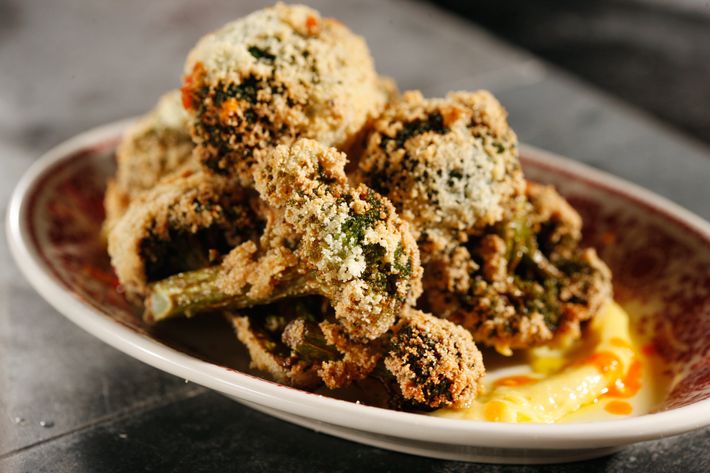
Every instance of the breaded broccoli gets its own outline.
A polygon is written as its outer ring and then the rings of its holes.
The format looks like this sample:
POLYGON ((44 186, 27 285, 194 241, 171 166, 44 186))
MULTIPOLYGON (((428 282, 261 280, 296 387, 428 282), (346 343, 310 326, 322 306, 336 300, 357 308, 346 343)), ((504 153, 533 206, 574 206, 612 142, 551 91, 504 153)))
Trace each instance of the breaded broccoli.
POLYGON ((485 372, 481 354, 474 343, 471 333, 451 322, 408 307, 403 311, 390 336, 387 353, 384 359, 384 365, 395 382, 399 399, 395 404, 418 408, 467 407, 480 391, 482 386, 480 382, 485 372))
POLYGON ((265 224, 257 211, 253 192, 241 188, 223 177, 209 175, 202 171, 187 171, 162 180, 156 187, 141 194, 133 201, 126 212, 111 229, 108 236, 108 251, 114 268, 121 284, 130 296, 140 296, 144 294, 148 284, 177 273, 206 267, 219 262, 221 257, 239 244, 258 238, 265 224))
POLYGON ((279 144, 291 144, 299 137, 310 138, 345 151, 354 143, 367 121, 379 114, 387 99, 388 89, 376 74, 370 54, 364 41, 336 20, 321 17, 317 11, 304 6, 279 4, 257 11, 202 38, 190 53, 186 62, 183 89, 183 103, 191 118, 193 138, 198 145, 198 153, 206 166, 216 173, 237 175, 245 186, 251 185, 253 165, 259 152, 279 144))
POLYGON ((282 145, 261 156, 255 167, 254 176, 257 190, 272 212, 259 243, 250 241, 234 249, 218 267, 176 275, 152 285, 146 304, 146 319, 156 321, 178 314, 189 314, 210 309, 236 309, 268 303, 284 297, 314 294, 325 296, 334 308, 336 319, 352 340, 373 340, 386 332, 404 305, 414 303, 421 291, 421 269, 418 249, 406 223, 400 219, 389 201, 362 184, 356 187, 349 185, 344 170, 346 155, 313 140, 301 139, 291 146, 282 145))
POLYGON ((424 99, 420 92, 410 91, 388 107, 374 123, 368 139, 367 146, 359 162, 359 168, 356 178, 390 199, 405 220, 411 223, 419 243, 423 262, 427 261, 432 253, 440 252, 466 238, 466 234, 471 233, 500 220, 513 197, 523 191, 524 183, 517 153, 517 137, 508 125, 506 112, 496 99, 487 91, 449 93, 444 99, 424 99))
POLYGON ((227 317, 232 323, 239 339, 248 349, 253 367, 267 372, 279 382, 303 388, 313 388, 324 383, 330 389, 342 388, 369 375, 382 357, 382 344, 380 340, 364 343, 352 341, 344 332, 342 326, 335 322, 333 310, 326 299, 318 296, 283 299, 271 304, 253 307, 236 314, 227 313, 227 317))
POLYGON ((311 296, 306 298, 286 299, 269 305, 257 306, 243 312, 226 314, 227 319, 232 323, 238 338, 248 349, 252 367, 267 372, 278 382, 300 388, 312 388, 322 383, 318 371, 323 361, 334 359, 340 355, 337 349, 326 344, 322 332, 315 325, 323 318, 324 310, 323 301, 311 296), (283 339, 295 341, 296 333, 300 333, 301 341, 292 349, 283 339))
POLYGON ((385 335, 374 341, 365 343, 353 342, 344 334, 340 325, 332 321, 332 310, 325 306, 318 307, 318 299, 309 298, 284 301, 279 304, 251 309, 249 315, 230 316, 238 337, 248 348, 253 366, 269 373, 279 382, 300 387, 311 388, 323 383, 330 389, 341 388, 370 376, 383 383, 388 394, 387 405, 397 408, 427 410, 443 407, 465 407, 474 399, 480 390, 484 370, 481 355, 475 345, 469 332, 453 323, 407 307, 399 314, 397 322, 385 335))
POLYGON ((580 249, 581 219, 568 204, 551 189, 530 185, 527 191, 518 157, 516 136, 507 123, 505 110, 489 92, 451 92, 445 99, 424 99, 419 92, 407 92, 375 121, 364 153, 360 160, 357 178, 389 198, 414 229, 424 264, 424 300, 421 305, 439 316, 449 318, 471 330, 475 340, 495 346, 502 351, 542 344, 563 333, 574 333, 579 330, 579 321, 591 317, 610 293, 610 273, 593 251, 580 249))
POLYGON ((579 336, 581 322, 595 315, 605 301, 611 297, 611 273, 593 249, 581 247, 581 219, 574 209, 551 187, 529 183, 526 194, 518 198, 510 216, 448 253, 439 257, 428 266, 424 281, 427 306, 435 313, 450 319, 472 331, 475 340, 495 347, 503 353, 509 353, 511 348, 525 348, 546 343, 563 335, 579 336))
POLYGON ((125 213, 131 200, 143 192, 155 186, 159 180, 172 173, 191 166, 197 168, 197 161, 191 158, 194 147, 189 131, 188 116, 181 104, 180 91, 174 90, 162 96, 155 108, 127 129, 116 151, 117 169, 115 177, 108 181, 104 202, 106 213, 106 221, 104 225, 106 232, 125 213))

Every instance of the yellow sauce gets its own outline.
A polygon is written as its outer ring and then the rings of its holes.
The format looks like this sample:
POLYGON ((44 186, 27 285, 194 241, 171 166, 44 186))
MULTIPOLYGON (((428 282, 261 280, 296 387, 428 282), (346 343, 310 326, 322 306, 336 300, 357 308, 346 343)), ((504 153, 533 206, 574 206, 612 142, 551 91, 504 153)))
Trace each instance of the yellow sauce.
POLYGON ((652 379, 651 350, 641 349, 632 338, 628 314, 617 304, 611 302, 589 325, 581 343, 555 348, 546 347, 528 350, 525 365, 499 370, 492 370, 485 394, 479 397, 471 407, 463 409, 442 409, 431 414, 440 417, 501 422, 529 422, 544 423, 589 421, 648 412, 659 399, 659 393, 652 379))

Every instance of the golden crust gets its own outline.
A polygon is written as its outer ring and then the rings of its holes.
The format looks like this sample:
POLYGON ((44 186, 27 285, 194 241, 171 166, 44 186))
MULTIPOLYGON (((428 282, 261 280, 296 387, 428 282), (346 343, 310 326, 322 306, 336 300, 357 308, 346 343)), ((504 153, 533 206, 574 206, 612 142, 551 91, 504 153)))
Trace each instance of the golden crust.
POLYGON ((474 342, 470 332, 455 324, 411 308, 407 308, 402 313, 398 322, 393 328, 390 351, 384 361, 385 367, 395 377, 405 401, 416 406, 429 408, 454 407, 467 407, 482 389, 481 380, 485 373, 482 357, 474 342))
MULTIPOLYGON (((332 148, 328 148, 313 140, 301 139, 291 146, 279 146, 263 156, 255 169, 256 188, 269 206, 282 212, 281 218, 270 231, 283 236, 298 262, 298 271, 316 276, 318 283, 312 290, 327 297, 333 305, 338 320, 354 339, 375 339, 384 333, 392 324, 396 315, 405 303, 413 303, 421 292, 421 269, 418 250, 406 223, 399 219, 390 202, 363 186, 351 187, 344 173, 345 156, 332 148)), ((283 251, 284 240, 280 239, 276 245, 269 243, 273 251, 283 251)), ((275 258, 272 264, 281 265, 281 259, 275 258)), ((269 275, 273 270, 258 266, 269 275)))
POLYGON ((343 388, 368 376, 382 358, 383 346, 381 339, 366 343, 353 342, 344 331, 342 326, 331 320, 329 308, 326 301, 314 298, 285 301, 244 311, 239 315, 228 315, 236 330, 239 339, 249 351, 253 367, 267 372, 279 382, 306 388, 313 388, 324 383, 330 389, 343 388))
POLYGON ((251 184, 251 168, 262 151, 278 144, 289 144, 299 137, 311 138, 343 150, 348 150, 365 124, 380 112, 391 89, 375 73, 371 56, 363 39, 349 31, 343 24, 335 20, 321 17, 317 11, 301 5, 288 6, 280 3, 228 24, 221 29, 202 38, 190 53, 186 62, 183 101, 192 118, 192 133, 202 161, 215 172, 236 174, 245 186, 251 184))
POLYGON ((312 388, 321 383, 317 371, 318 365, 295 359, 287 354, 280 354, 273 348, 274 342, 268 339, 267 335, 253 325, 249 317, 244 315, 227 314, 227 318, 232 324, 238 338, 248 350, 251 361, 251 367, 269 373, 277 382, 301 388, 312 388))
POLYGON ((404 309, 397 322, 385 336, 365 343, 353 341, 339 323, 332 321, 327 306, 322 303, 316 312, 313 303, 306 310, 303 300, 283 301, 265 308, 255 308, 246 315, 227 315, 237 331, 238 338, 249 350, 253 367, 267 372, 279 382, 300 387, 313 388, 322 383, 330 389, 340 389, 371 375, 378 377, 394 390, 391 405, 419 409, 429 409, 448 406, 465 407, 479 393, 484 372, 481 356, 468 331, 449 322, 410 308, 404 309), (314 321, 326 317, 318 323, 314 321))
POLYGON ((126 212, 131 200, 130 195, 122 189, 115 178, 108 179, 106 189, 104 196, 104 201, 105 219, 102 225, 102 237, 106 237, 111 228, 122 215, 126 212))
POLYGON ((507 353, 512 349, 541 345, 563 336, 579 337, 580 323, 592 317, 611 296, 611 274, 608 268, 597 256, 593 249, 580 247, 581 231, 581 219, 574 209, 551 187, 529 183, 525 199, 520 199, 519 205, 524 219, 508 216, 505 221, 484 231, 482 235, 433 260, 426 268, 424 283, 427 305, 434 313, 447 318, 471 330, 475 340, 507 353), (527 240, 534 239, 538 254, 525 256, 523 248, 508 246, 521 244, 516 239, 527 240), (533 258, 536 262, 531 264, 512 263, 513 258, 533 258), (510 236, 521 224, 527 236, 510 236))
POLYGON ((220 254, 244 241, 257 237, 261 224, 251 205, 249 193, 225 178, 208 175, 202 171, 194 173, 188 172, 165 179, 154 188, 141 194, 132 202, 125 213, 111 229, 108 236, 108 249, 112 264, 121 283, 130 295, 143 295, 148 282, 166 277, 171 274, 206 265, 207 254, 196 254, 202 250, 217 250, 220 254), (197 248, 198 243, 213 246, 209 248, 197 248), (198 261, 190 260, 193 255, 198 261), (197 241, 190 241, 191 236, 197 241), (175 263, 174 268, 168 263, 175 263), (180 243, 184 247, 176 247, 180 243))
POLYGON ((243 294, 246 290, 246 296, 252 301, 270 301, 275 287, 283 282, 284 276, 299 265, 299 258, 288 248, 275 245, 271 248, 261 249, 252 241, 248 241, 235 248, 225 257, 220 274, 216 282, 220 290, 226 294, 243 294))
POLYGON ((318 374, 329 388, 334 389, 347 386, 353 382, 364 379, 373 371, 382 357, 380 343, 376 341, 365 344, 354 342, 345 332, 340 324, 327 321, 323 321, 319 325, 328 344, 334 346, 342 355, 341 359, 324 362, 319 369, 318 374))
POLYGON ((443 251, 449 241, 457 242, 466 237, 461 235, 494 223, 501 219, 510 200, 524 189, 524 183, 517 153, 517 139, 507 122, 507 114, 498 101, 487 91, 449 93, 444 99, 425 99, 419 92, 409 91, 396 101, 374 122, 365 151, 359 161, 358 179, 389 198, 406 221, 410 222, 421 246, 423 261, 432 252, 443 251))
POLYGON ((116 177, 109 182, 104 203, 106 214, 105 231, 109 231, 111 226, 125 213, 131 200, 141 193, 155 186, 159 180, 172 173, 197 164, 192 159, 193 144, 190 136, 187 115, 181 105, 179 91, 175 90, 162 96, 155 108, 126 130, 116 152, 117 166, 116 177))
POLYGON ((553 187, 528 181, 526 189, 526 196, 532 207, 532 224, 537 225, 547 222, 553 222, 552 232, 548 237, 550 241, 557 243, 564 239, 568 239, 577 242, 581 241, 583 224, 581 216, 577 212, 553 187))

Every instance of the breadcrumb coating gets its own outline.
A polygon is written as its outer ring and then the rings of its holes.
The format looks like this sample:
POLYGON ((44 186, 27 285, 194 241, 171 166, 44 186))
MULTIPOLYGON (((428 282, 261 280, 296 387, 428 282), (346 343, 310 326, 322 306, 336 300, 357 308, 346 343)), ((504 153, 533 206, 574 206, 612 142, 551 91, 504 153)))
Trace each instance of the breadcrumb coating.
POLYGON ((382 359, 382 353, 381 344, 379 340, 368 343, 361 343, 355 342, 349 337, 340 324, 327 321, 322 321, 319 326, 324 335, 327 344, 335 347, 342 355, 339 359, 326 361, 321 365, 318 374, 327 386, 332 389, 348 386, 353 382, 361 380, 368 376, 376 367, 378 362, 382 359))
POLYGON ((396 378, 403 400, 409 405, 434 409, 444 407, 468 407, 482 388, 481 380, 485 373, 482 357, 473 340, 471 333, 458 325, 412 308, 406 308, 402 313, 398 322, 392 329, 393 334, 390 343, 390 350, 384 361, 385 367, 396 378))
POLYGON ((259 236, 263 224, 254 209, 251 194, 223 177, 213 176, 201 171, 195 172, 187 171, 164 179, 156 187, 141 194, 132 202, 126 212, 111 229, 108 236, 108 250, 112 263, 120 282, 129 295, 144 295, 148 283, 180 272, 207 266, 217 257, 239 244, 259 236))
POLYGON ((368 376, 382 358, 383 346, 380 340, 366 343, 358 343, 351 340, 340 325, 332 321, 332 310, 322 298, 311 296, 280 301, 276 303, 244 310, 226 317, 232 322, 239 339, 248 349, 254 368, 267 372, 278 382, 304 388, 313 388, 323 384, 332 390, 345 387, 368 376))
POLYGON ((301 139, 291 146, 281 145, 264 155, 255 168, 256 188, 268 205, 282 213, 267 224, 268 239, 262 238, 258 261, 256 248, 238 248, 225 260, 225 264, 237 270, 228 270, 222 279, 222 290, 238 293, 246 286, 265 293, 249 295, 263 298, 281 273, 295 266, 309 290, 327 297, 333 305, 337 319, 353 339, 374 339, 385 333, 405 303, 414 303, 421 292, 421 269, 418 250, 407 224, 400 219, 388 201, 363 185, 351 187, 344 172, 345 155, 313 140, 301 139), (256 265, 250 270, 243 270, 250 260, 256 265))
POLYGON ((236 174, 244 185, 251 185, 251 169, 261 151, 279 144, 289 144, 301 137, 311 138, 342 150, 348 150, 358 137, 364 125, 383 108, 390 90, 386 82, 381 81, 375 72, 371 56, 363 39, 334 19, 322 18, 318 12, 305 6, 277 4, 230 23, 219 30, 202 38, 190 53, 186 62, 183 90, 183 103, 191 117, 193 138, 198 145, 198 152, 204 164, 213 171, 224 174, 236 174))
POLYGON ((516 209, 501 222, 483 231, 482 235, 433 260, 427 268, 424 279, 426 305, 436 314, 447 318, 471 330, 476 341, 494 347, 502 353, 510 353, 510 349, 523 348, 544 344, 563 336, 579 337, 580 323, 592 317, 611 296, 611 273, 592 248, 581 248, 581 217, 552 187, 529 183, 525 197, 519 198, 516 209))
POLYGON ((396 324, 383 336, 373 341, 357 342, 351 339, 340 324, 334 321, 332 308, 321 298, 308 297, 285 300, 270 305, 256 307, 238 315, 228 315, 234 326, 239 339, 248 348, 252 361, 252 366, 268 373, 280 383, 312 389, 323 384, 330 389, 339 389, 370 376, 383 382, 390 394, 389 404, 393 407, 412 409, 433 409, 446 406, 466 407, 480 390, 484 370, 480 354, 468 331, 450 322, 410 308, 404 308, 396 324))
POLYGON ((131 200, 141 193, 155 186, 159 180, 176 171, 184 170, 188 166, 196 167, 197 161, 191 158, 194 147, 189 131, 188 116, 181 104, 180 91, 174 90, 161 97, 155 108, 127 129, 116 151, 117 169, 115 177, 109 181, 105 197, 106 220, 105 227, 107 231, 125 213, 131 200))
POLYGON ((292 355, 286 348, 279 343, 278 339, 274 339, 272 334, 263 327, 259 327, 255 317, 249 317, 245 315, 227 314, 227 318, 232 324, 238 338, 246 347, 249 353, 251 367, 269 373, 277 382, 301 388, 312 388, 318 385, 321 381, 317 373, 318 364, 309 362, 292 355))
POLYGON ((402 98, 386 108, 383 114, 374 122, 365 151, 360 159, 357 179, 365 183, 391 200, 404 219, 411 223, 419 242, 423 261, 427 260, 431 252, 443 251, 449 242, 456 242, 466 238, 463 234, 472 232, 499 221, 512 198, 524 190, 524 182, 518 158, 516 135, 508 125, 506 112, 497 100, 487 91, 449 93, 444 99, 425 99, 418 90, 403 93, 402 98))

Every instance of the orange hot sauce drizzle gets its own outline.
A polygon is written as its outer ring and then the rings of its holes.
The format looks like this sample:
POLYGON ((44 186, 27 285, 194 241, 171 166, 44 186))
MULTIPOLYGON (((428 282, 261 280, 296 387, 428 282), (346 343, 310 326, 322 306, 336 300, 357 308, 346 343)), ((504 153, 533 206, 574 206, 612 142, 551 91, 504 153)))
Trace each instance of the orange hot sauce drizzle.
POLYGON ((532 377, 524 375, 515 375, 501 378, 495 381, 493 384, 494 387, 502 386, 513 387, 536 383, 538 380, 532 377))
MULTIPOLYGON (((620 361, 617 356, 609 352, 598 352, 583 360, 581 364, 590 364, 597 368, 601 373, 611 373, 614 379, 607 387, 602 398, 629 398, 637 394, 641 387, 642 363, 636 356, 631 363, 627 372, 623 373, 623 368, 620 361)), ((625 401, 616 400, 612 400, 605 405, 604 409, 608 412, 617 415, 629 415, 633 411, 631 404, 625 401)), ((612 338, 610 341, 613 345, 624 348, 631 348, 628 342, 619 338, 612 338)))
MULTIPOLYGON (((632 359, 628 372, 624 373, 621 361, 617 355, 609 351, 600 351, 593 354, 573 364, 576 365, 593 365, 600 373, 612 375, 612 382, 603 390, 601 398, 629 398, 637 394, 641 387, 642 363, 636 356, 632 359)), ((534 377, 523 375, 515 375, 498 379, 493 383, 494 387, 504 386, 509 387, 521 386, 535 383, 540 381, 534 377)), ((630 415, 634 409, 629 402, 614 399, 608 402, 603 408, 608 412, 615 415, 630 415)), ((500 421, 505 407, 500 401, 491 401, 485 405, 483 414, 487 421, 500 421)), ((610 341, 612 345, 622 348, 632 348, 628 341, 614 336, 610 341)))
POLYGON ((634 359, 631 364, 628 371, 625 376, 616 379, 615 382, 610 385, 606 394, 607 397, 627 398, 632 397, 638 393, 641 387, 642 364, 638 359, 634 359))
POLYGON ((600 373, 610 373, 617 378, 621 377, 623 367, 618 357, 613 353, 604 351, 602 352, 597 352, 582 360, 579 364, 589 364, 595 367, 600 373))

